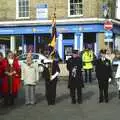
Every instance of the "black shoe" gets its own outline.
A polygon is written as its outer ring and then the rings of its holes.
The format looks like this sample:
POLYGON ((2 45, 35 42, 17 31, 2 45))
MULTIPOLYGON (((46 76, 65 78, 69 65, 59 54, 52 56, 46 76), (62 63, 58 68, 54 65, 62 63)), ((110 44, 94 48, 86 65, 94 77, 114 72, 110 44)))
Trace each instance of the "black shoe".
POLYGON ((8 100, 3 100, 3 104, 2 105, 6 107, 7 106, 9 106, 8 100))
POLYGON ((106 98, 105 103, 108 103, 110 101, 107 99, 106 98))
POLYGON ((0 106, 3 108, 5 108, 9 107, 9 105, 4 103, 0 106))
POLYGON ((78 104, 82 104, 82 100, 78 100, 78 102, 77 100, 78 104))
POLYGON ((15 104, 15 100, 14 96, 11 95, 8 101, 9 105, 14 105, 15 104))
POLYGON ((55 100, 54 98, 51 102, 51 105, 55 105, 55 100))
POLYGON ((48 100, 48 105, 52 105, 53 104, 49 101, 48 100))
POLYGON ((9 105, 14 105, 15 103, 14 99, 13 99, 9 101, 9 105))
POLYGON ((76 100, 72 100, 72 104, 76 104, 76 100))
POLYGON ((119 89, 118 97, 120 100, 120 91, 119 89))
POLYGON ((83 89, 85 87, 83 83, 82 86, 83 89))
POLYGON ((99 103, 103 103, 103 100, 99 100, 99 103))
POLYGON ((52 102, 51 105, 55 105, 55 102, 52 102))
POLYGON ((89 81, 89 83, 92 83, 92 81, 89 81))

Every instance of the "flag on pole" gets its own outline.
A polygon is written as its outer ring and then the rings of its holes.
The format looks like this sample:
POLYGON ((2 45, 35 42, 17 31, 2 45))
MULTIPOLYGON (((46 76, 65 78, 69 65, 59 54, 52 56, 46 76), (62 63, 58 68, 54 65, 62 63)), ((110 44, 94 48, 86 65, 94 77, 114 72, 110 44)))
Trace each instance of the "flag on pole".
POLYGON ((57 37, 56 30, 56 15, 54 11, 54 14, 52 18, 52 33, 51 42, 49 43, 49 47, 50 45, 54 50, 56 46, 56 35, 57 37))

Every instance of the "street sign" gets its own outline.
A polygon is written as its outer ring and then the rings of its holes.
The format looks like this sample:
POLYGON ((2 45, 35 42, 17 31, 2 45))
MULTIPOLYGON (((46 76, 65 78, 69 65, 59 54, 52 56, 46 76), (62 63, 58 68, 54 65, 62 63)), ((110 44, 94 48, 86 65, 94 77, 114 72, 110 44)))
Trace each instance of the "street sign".
POLYGON ((43 3, 44 4, 37 4, 36 7, 36 17, 39 21, 40 20, 48 19, 48 5, 43 3))
POLYGON ((113 26, 112 22, 107 20, 107 21, 104 22, 104 29, 106 30, 110 30, 114 27, 113 26))
POLYGON ((112 38, 108 38, 103 40, 105 41, 103 42, 109 42, 107 43, 112 42, 113 42, 113 39, 112 38))
POLYGON ((111 31, 105 31, 104 35, 105 33, 105 38, 112 38, 113 36, 113 32, 111 31))

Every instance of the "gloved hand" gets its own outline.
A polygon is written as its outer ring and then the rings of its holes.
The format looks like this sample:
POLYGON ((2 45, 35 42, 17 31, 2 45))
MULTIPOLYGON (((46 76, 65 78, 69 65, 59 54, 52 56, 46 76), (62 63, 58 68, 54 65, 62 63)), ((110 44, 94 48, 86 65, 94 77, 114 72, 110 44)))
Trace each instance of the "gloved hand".
POLYGON ((53 75, 52 75, 50 79, 51 81, 56 78, 59 74, 59 72, 57 72, 53 75))
POLYGON ((111 83, 112 79, 110 77, 108 81, 110 82, 108 83, 111 83))
POLYGON ((54 78, 53 74, 50 79, 51 82, 54 78))

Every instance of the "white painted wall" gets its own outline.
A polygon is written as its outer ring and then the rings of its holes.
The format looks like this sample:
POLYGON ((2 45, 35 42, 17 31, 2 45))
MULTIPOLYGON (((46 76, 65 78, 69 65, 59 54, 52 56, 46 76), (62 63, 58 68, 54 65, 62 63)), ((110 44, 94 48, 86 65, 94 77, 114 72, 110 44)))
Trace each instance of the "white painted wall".
POLYGON ((120 20, 120 0, 116 0, 116 18, 120 20))
POLYGON ((116 49, 120 51, 120 35, 116 35, 115 38, 115 49, 116 49))

